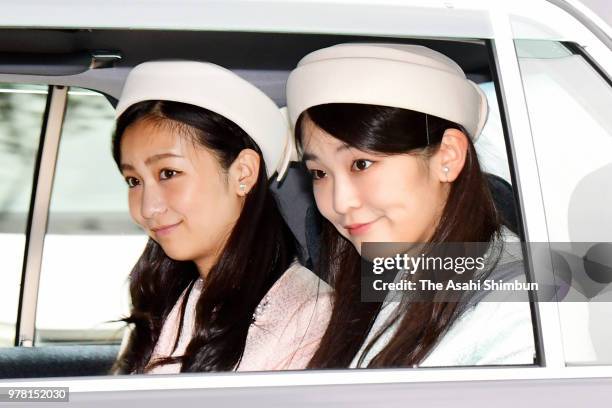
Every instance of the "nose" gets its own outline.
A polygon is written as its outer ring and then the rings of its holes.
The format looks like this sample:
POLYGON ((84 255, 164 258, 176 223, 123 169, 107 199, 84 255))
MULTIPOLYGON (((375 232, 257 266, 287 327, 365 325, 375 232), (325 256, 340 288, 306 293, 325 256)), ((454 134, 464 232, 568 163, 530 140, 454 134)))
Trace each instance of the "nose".
POLYGON ((359 192, 355 185, 348 179, 334 179, 333 194, 333 207, 336 213, 344 215, 348 213, 352 209, 357 208, 361 206, 361 201, 359 196, 359 192))
POLYGON ((143 186, 143 189, 141 205, 141 214, 143 218, 149 220, 160 214, 163 214, 167 209, 166 202, 161 190, 156 184, 151 184, 147 186, 143 186))

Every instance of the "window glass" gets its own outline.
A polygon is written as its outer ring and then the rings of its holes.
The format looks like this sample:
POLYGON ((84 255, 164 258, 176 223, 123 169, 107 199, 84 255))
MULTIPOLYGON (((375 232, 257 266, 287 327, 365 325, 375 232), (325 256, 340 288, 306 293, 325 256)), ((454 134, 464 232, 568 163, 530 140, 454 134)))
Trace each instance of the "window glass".
POLYGON ((34 172, 47 96, 47 87, 36 85, 6 84, 0 83, 0 180, 0 253, 2 265, 0 272, 0 347, 13 346, 15 339, 15 331, 27 222, 34 172))
POLYGON ((481 89, 485 94, 487 98, 489 109, 487 120, 484 127, 475 144, 476 149, 481 167, 483 171, 500 177, 512 185, 503 130, 495 87, 493 81, 488 81, 478 84, 481 89))
POLYGON ((611 269, 612 239, 612 159, 610 153, 612 149, 612 90, 609 83, 590 64, 575 45, 551 41, 517 40, 516 45, 529 114, 540 179, 553 258, 560 261, 555 267, 555 274, 560 276, 562 265, 570 267, 572 283, 570 290, 573 300, 577 296, 584 302, 563 302, 559 304, 566 364, 612 364, 612 325, 611 269))
POLYGON ((99 93, 77 88, 70 89, 58 156, 42 262, 36 326, 36 345, 99 343, 111 344, 120 342, 124 323, 110 322, 125 316, 128 310, 127 276, 143 249, 146 239, 130 220, 127 202, 127 188, 112 158, 111 151, 111 137, 114 126, 114 111, 108 100, 99 93))

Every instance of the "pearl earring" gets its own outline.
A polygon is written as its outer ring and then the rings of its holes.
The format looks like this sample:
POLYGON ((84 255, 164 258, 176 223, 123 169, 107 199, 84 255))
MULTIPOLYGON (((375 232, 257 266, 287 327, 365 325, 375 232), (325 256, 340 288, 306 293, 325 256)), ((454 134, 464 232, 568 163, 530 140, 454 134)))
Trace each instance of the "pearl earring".
POLYGON ((239 186, 240 189, 243 193, 246 189, 246 184, 242 183, 240 183, 239 186))
POLYGON ((447 182, 449 181, 448 177, 449 167, 445 166, 443 167, 443 171, 444 171, 446 176, 446 180, 447 182))

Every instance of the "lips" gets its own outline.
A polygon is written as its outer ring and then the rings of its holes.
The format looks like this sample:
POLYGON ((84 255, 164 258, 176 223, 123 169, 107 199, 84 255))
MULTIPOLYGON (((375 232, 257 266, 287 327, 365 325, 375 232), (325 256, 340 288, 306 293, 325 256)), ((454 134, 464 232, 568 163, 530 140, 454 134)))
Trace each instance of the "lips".
POLYGON ((174 224, 169 224, 157 227, 151 228, 151 232, 152 231, 158 236, 164 236, 169 234, 182 222, 180 221, 174 224))
POLYGON ((360 235, 366 233, 374 223, 376 220, 366 223, 357 223, 344 226, 344 227, 348 232, 349 234, 354 236, 356 235, 360 235))

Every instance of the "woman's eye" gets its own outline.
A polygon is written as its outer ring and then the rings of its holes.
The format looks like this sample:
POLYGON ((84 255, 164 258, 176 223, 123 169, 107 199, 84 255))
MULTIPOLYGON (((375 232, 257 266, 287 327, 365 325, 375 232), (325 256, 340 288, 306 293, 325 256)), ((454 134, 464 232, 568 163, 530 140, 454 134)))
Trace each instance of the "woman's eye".
POLYGON ((173 177, 179 173, 178 171, 169 169, 165 169, 160 171, 160 179, 165 180, 165 179, 169 179, 173 177))
POLYGON ((139 183, 138 179, 134 177, 126 177, 125 180, 129 188, 132 188, 138 185, 139 183))
POLYGON ((314 169, 313 170, 309 170, 313 180, 319 180, 325 177, 326 175, 325 171, 314 169))
POLYGON ((358 159, 353 162, 352 166, 352 170, 361 171, 366 169, 372 165, 373 163, 372 161, 364 159, 358 159))

